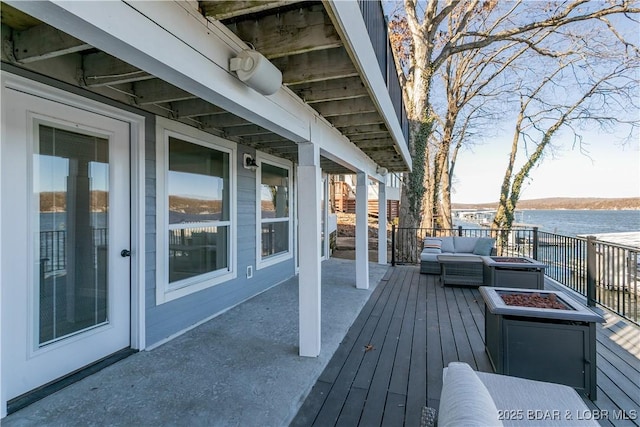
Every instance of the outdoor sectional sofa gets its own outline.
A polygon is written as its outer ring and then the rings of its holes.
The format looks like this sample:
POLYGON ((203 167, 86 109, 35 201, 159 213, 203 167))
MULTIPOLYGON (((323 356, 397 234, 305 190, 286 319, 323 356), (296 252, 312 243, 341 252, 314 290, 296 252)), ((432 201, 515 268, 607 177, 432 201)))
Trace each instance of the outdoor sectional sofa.
POLYGON ((579 394, 569 386, 502 375, 474 371, 467 363, 453 362, 443 372, 443 385, 437 417, 437 427, 468 426, 502 426, 533 425, 550 427, 555 426, 598 426, 599 424, 579 394))
POLYGON ((438 255, 471 256, 488 256, 494 254, 495 250, 495 239, 486 237, 471 237, 449 236, 426 238, 423 242, 423 249, 420 256, 420 272, 424 274, 441 274, 441 265, 437 259, 438 255))

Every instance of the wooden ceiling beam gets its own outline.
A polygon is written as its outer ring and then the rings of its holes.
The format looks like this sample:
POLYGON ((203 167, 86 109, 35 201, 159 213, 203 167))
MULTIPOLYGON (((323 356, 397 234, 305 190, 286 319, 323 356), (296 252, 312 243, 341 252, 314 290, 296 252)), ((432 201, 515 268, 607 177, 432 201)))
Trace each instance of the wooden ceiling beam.
POLYGON ((190 118, 213 115, 216 114, 223 114, 227 111, 201 99, 190 99, 188 100, 176 101, 171 103, 171 109, 176 114, 176 118, 190 118))
POLYGON ((269 134, 246 136, 243 139, 243 141, 249 144, 256 146, 262 146, 262 145, 266 146, 272 143, 277 144, 286 142, 290 142, 290 141, 274 133, 269 134))
POLYGON ((345 100, 328 102, 324 103, 316 103, 311 106, 324 117, 340 116, 359 114, 373 113, 377 111, 375 106, 369 98, 356 98, 345 100))
POLYGON ((390 139, 376 139, 378 140, 357 141, 353 143, 362 149, 382 149, 386 150, 393 147, 393 141, 390 139))
POLYGON ((227 128, 237 126, 243 126, 251 124, 248 121, 233 114, 225 112, 225 113, 218 114, 206 116, 201 117, 200 120, 205 127, 222 128, 227 128))
POLYGON ((348 126, 356 126, 376 124, 384 123, 384 121, 378 112, 373 113, 368 113, 356 115, 352 115, 338 116, 327 117, 327 120, 335 126, 335 127, 340 128, 348 126))
POLYGON ((270 149, 275 152, 277 152, 281 154, 288 153, 297 153, 298 151, 298 147, 294 145, 295 146, 277 147, 264 147, 270 149))
POLYGON ((4 2, 1 3, 1 22, 6 25, 15 30, 22 31, 41 24, 43 22, 15 8, 4 2))
POLYGON ((346 135, 350 140, 354 142, 372 140, 387 139, 390 137, 390 133, 386 131, 382 132, 373 132, 366 134, 346 135))
POLYGON ((188 92, 178 88, 160 79, 156 78, 133 83, 133 89, 136 96, 136 103, 139 105, 160 104, 197 98, 195 96, 188 92))
POLYGON ((301 8, 267 15, 257 18, 251 17, 245 20, 237 20, 227 25, 239 38, 253 46, 257 50, 270 59, 299 54, 317 50, 339 47, 343 45, 341 40, 322 4, 318 3, 301 8))
POLYGON ((227 0, 221 1, 215 0, 213 1, 200 1, 200 9, 205 16, 218 20, 230 19, 249 14, 260 13, 272 9, 297 3, 299 1, 287 0, 273 0, 269 1, 265 0, 244 1, 236 0, 227 0))
POLYGON ((402 161, 402 158, 394 151, 383 151, 371 149, 363 149, 364 153, 377 163, 382 164, 398 161, 402 161))
POLYGON ((46 24, 41 24, 21 31, 14 31, 12 36, 13 38, 13 53, 16 60, 21 63, 25 64, 38 61, 91 49, 94 47, 61 31, 46 24))
POLYGON ((377 124, 365 125, 347 126, 341 127, 339 129, 341 133, 348 137, 358 135, 375 133, 384 132, 389 133, 385 125, 381 123, 377 124))
POLYGON ((232 136, 237 136, 242 137, 247 136, 268 134, 273 133, 259 126, 251 124, 248 124, 244 126, 237 126, 223 129, 225 135, 232 136))
POLYGON ((256 148, 263 150, 286 150, 290 151, 292 149, 297 151, 297 146, 295 143, 291 142, 287 143, 282 142, 280 143, 266 143, 258 144, 257 143, 256 148))
POLYGON ((351 61, 351 59, 343 48, 337 48, 308 52, 303 54, 286 57, 277 58, 271 61, 283 74, 283 83, 287 85, 295 85, 305 83, 334 79, 359 76, 358 72, 351 61))
POLYGON ((364 85, 360 77, 348 77, 350 78, 328 80, 324 81, 300 84, 296 85, 289 85, 289 88, 297 94, 301 99, 310 104, 320 102, 334 101, 369 96, 369 92, 364 85))

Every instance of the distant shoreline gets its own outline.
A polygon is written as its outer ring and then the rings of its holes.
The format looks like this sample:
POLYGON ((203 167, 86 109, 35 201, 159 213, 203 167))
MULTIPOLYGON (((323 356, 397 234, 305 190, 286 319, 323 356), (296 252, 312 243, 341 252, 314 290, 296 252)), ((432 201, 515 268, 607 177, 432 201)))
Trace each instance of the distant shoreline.
MULTIPOLYGON (((518 210, 640 210, 640 197, 628 198, 559 198, 553 198, 520 200, 515 208, 518 210)), ((491 202, 489 203, 452 203, 452 209, 496 209, 499 202, 491 202)))

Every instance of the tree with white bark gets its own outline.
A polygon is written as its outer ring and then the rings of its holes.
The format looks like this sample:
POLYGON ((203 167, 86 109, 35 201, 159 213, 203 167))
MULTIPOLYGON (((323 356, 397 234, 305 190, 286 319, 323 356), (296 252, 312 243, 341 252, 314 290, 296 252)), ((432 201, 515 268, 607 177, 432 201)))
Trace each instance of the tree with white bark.
MULTIPOLYGON (((410 228, 439 226, 451 226, 450 207, 451 179, 457 151, 469 141, 468 130, 473 117, 485 117, 488 90, 495 92, 497 77, 522 65, 521 57, 525 51, 530 61, 533 55, 548 58, 559 58, 559 49, 554 48, 553 39, 567 38, 578 24, 587 22, 600 25, 603 30, 615 35, 620 35, 609 18, 621 16, 634 20, 639 10, 635 1, 618 0, 590 2, 586 0, 551 2, 452 0, 446 2, 403 0, 389 22, 397 66, 410 123, 409 148, 412 155, 412 173, 406 173, 402 190, 400 226, 410 228), (448 108, 438 111, 432 99, 434 93, 446 93, 448 108), (444 84, 454 83, 451 87, 437 91, 438 75, 445 73, 444 84)), ((419 243, 413 242, 403 252, 414 252, 419 243)), ((561 49, 566 52, 567 45, 561 42, 561 49)), ((627 41, 620 36, 621 43, 627 41)))
POLYGON ((499 195, 499 203, 493 224, 494 228, 510 229, 513 223, 516 206, 526 182, 532 171, 544 158, 546 154, 553 153, 554 142, 561 133, 572 141, 575 148, 588 155, 589 145, 582 135, 585 130, 599 130, 605 133, 614 129, 625 131, 621 141, 637 140, 640 123, 638 116, 640 109, 640 50, 637 44, 629 41, 616 31, 615 33, 595 33, 587 40, 572 33, 565 35, 570 39, 566 44, 570 47, 561 55, 557 55, 540 62, 547 72, 533 80, 529 75, 533 69, 518 76, 519 88, 516 92, 518 105, 513 122, 513 133, 511 147, 499 195))

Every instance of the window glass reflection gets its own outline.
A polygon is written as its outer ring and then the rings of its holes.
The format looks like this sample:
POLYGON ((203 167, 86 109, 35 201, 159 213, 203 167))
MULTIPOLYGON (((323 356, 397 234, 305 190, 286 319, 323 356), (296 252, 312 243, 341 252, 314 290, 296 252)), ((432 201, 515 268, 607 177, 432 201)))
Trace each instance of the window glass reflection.
POLYGON ((229 221, 229 154, 173 138, 169 138, 169 161, 168 182, 169 204, 169 224, 206 222, 209 221, 229 221))
POLYGON ((289 170, 265 163, 261 163, 261 174, 261 216, 263 219, 270 218, 287 218, 289 215, 289 198, 288 200, 289 187, 288 171, 289 170))
POLYGON ((173 283, 216 271, 229 269, 229 229, 230 205, 229 200, 230 178, 230 157, 229 153, 170 137, 169 144, 168 195, 169 219, 169 283, 173 283))
POLYGON ((289 237, 289 225, 288 221, 264 223, 262 225, 261 239, 262 243, 262 257, 264 258, 286 252, 288 251, 289 237))

